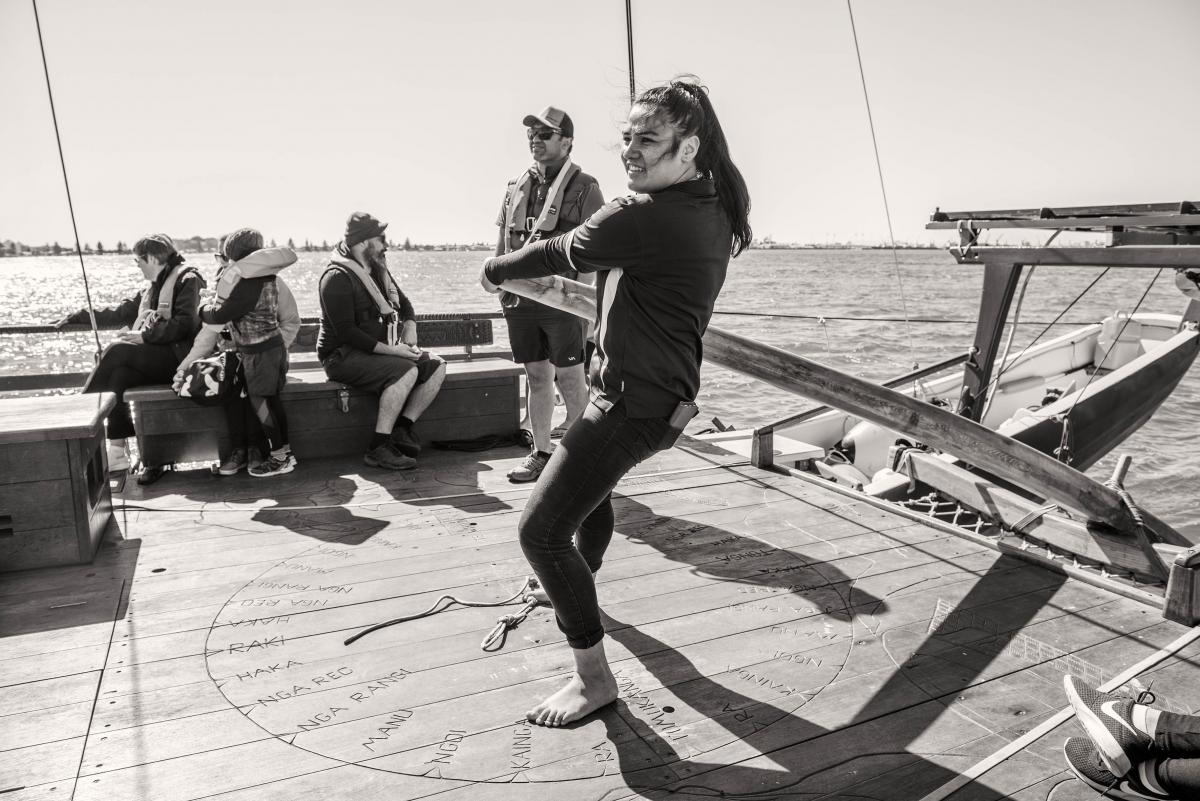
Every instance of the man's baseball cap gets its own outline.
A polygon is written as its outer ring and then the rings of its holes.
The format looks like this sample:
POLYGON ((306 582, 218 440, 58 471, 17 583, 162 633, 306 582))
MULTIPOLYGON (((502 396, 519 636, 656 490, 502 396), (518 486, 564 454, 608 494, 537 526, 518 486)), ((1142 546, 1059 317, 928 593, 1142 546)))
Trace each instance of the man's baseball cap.
POLYGON ((529 114, 523 120, 523 125, 530 128, 539 125, 548 127, 560 133, 564 137, 573 138, 574 129, 572 120, 566 112, 550 105, 537 115, 529 114))

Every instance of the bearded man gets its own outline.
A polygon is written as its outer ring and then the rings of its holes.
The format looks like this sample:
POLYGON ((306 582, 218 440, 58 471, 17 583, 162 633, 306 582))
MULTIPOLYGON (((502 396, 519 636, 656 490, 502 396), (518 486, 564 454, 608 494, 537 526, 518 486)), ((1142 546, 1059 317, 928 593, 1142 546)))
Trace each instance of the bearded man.
POLYGON ((386 267, 386 224, 366 212, 355 212, 348 218, 344 238, 335 248, 319 283, 321 322, 316 352, 328 378, 380 396, 375 432, 363 460, 369 466, 393 470, 414 469, 421 446, 412 426, 437 395, 445 376, 445 362, 418 347, 414 309, 386 267))

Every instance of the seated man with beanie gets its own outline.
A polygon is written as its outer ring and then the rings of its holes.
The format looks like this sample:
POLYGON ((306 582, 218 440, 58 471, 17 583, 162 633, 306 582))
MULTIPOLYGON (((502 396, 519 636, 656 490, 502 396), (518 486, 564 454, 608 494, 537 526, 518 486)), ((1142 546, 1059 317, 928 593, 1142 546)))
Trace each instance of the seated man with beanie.
POLYGON ((445 362, 418 348, 414 309, 386 267, 385 224, 366 212, 355 212, 348 218, 344 237, 334 250, 319 283, 321 322, 316 351, 328 378, 380 396, 375 432, 363 460, 369 466, 395 470, 414 469, 421 446, 411 427, 437 395, 445 376, 445 362))

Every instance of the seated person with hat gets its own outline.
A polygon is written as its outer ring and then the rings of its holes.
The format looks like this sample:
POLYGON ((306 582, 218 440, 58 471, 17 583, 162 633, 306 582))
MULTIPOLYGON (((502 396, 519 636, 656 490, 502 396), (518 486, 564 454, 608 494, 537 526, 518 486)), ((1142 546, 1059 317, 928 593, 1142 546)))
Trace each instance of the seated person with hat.
POLYGON ((414 469, 421 446, 411 427, 437 395, 445 376, 445 361, 418 348, 414 309, 386 267, 386 225, 366 212, 356 212, 349 217, 343 240, 337 245, 319 282, 321 321, 317 344, 317 354, 329 379, 380 395, 375 431, 363 460, 368 466, 394 470, 414 469))

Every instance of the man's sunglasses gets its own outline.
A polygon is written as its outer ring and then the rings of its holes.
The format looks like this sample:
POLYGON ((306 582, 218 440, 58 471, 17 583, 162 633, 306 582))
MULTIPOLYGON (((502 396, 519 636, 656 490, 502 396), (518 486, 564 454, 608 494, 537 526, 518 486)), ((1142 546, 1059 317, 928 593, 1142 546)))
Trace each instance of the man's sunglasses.
POLYGON ((547 141, 560 132, 546 130, 540 131, 529 129, 527 132, 527 138, 531 141, 536 138, 542 141, 547 141))

